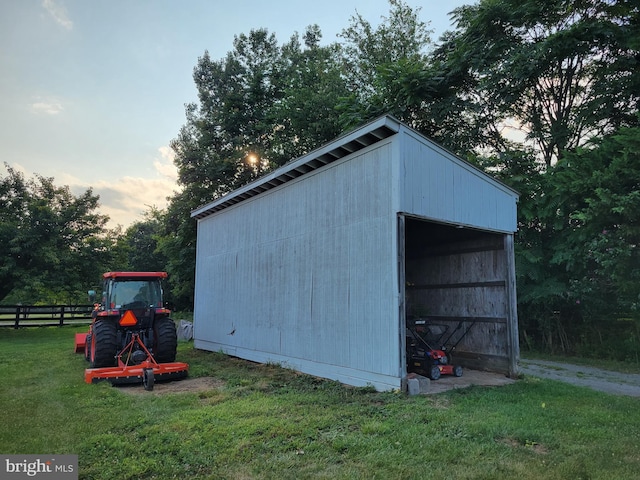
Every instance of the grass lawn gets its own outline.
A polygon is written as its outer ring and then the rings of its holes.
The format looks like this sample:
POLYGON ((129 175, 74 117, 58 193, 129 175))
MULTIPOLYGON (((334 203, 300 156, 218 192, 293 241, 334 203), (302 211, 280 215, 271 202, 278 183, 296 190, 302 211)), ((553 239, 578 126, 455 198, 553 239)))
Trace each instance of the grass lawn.
POLYGON ((297 374, 274 365, 257 365, 219 354, 194 350, 191 343, 180 343, 178 360, 191 363, 191 377, 214 376, 223 386, 199 392, 129 394, 107 384, 87 385, 83 383, 84 357, 73 353, 74 333, 85 328, 0 329, 0 454, 78 454, 81 479, 239 479, 262 478, 285 479, 319 478, 334 479, 624 479, 638 478, 640 467, 640 399, 612 396, 555 382, 528 377, 508 386, 488 388, 476 387, 437 395, 408 397, 402 394, 346 387, 337 383, 297 374))

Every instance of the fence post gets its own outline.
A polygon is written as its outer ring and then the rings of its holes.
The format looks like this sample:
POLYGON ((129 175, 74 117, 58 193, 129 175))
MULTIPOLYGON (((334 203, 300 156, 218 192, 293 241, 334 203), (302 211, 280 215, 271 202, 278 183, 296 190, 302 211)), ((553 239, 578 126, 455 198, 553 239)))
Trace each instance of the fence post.
POLYGON ((64 321, 65 305, 61 306, 59 321, 59 326, 63 326, 64 325, 64 321))
POLYGON ((18 329, 19 328, 19 324, 20 312, 21 308, 19 304, 17 307, 16 305, 16 311, 15 320, 14 329, 18 329))

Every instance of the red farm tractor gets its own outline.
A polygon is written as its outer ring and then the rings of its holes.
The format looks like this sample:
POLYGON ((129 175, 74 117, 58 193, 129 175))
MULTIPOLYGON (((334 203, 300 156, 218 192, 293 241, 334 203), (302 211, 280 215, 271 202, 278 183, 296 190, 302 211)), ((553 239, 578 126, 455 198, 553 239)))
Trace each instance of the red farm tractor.
MULTIPOLYGON (((145 390, 152 390, 155 381, 186 378, 188 372, 189 364, 176 362, 177 338, 176 327, 163 303, 161 280, 167 277, 166 272, 108 272, 103 275, 103 293, 101 303, 96 303, 92 316, 93 320, 88 333, 75 335, 75 352, 84 354, 90 365, 85 371, 85 383, 91 383, 106 380, 113 384, 143 383, 145 390)), ((90 298, 95 302, 95 292, 89 291, 90 298)))

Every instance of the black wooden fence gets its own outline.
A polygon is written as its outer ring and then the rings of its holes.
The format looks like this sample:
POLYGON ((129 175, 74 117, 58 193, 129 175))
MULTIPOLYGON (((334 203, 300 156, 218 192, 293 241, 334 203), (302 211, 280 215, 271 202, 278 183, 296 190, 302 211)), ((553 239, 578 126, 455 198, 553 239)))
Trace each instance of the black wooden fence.
POLYGON ((94 305, 4 305, 0 307, 0 327, 11 327, 16 328, 34 326, 49 326, 80 325, 90 323, 92 319, 91 314, 94 305))

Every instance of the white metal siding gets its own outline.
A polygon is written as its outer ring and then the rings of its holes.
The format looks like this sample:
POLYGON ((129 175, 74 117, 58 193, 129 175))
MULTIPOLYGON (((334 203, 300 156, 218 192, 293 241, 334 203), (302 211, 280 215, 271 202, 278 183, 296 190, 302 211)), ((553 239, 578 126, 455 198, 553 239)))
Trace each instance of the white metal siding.
POLYGON ((403 137, 401 143, 401 153, 400 184, 401 192, 400 207, 401 211, 433 220, 501 232, 512 232, 516 230, 516 210, 517 194, 442 148, 407 128, 403 128, 399 135, 403 137))
POLYGON ((278 188, 269 191, 200 220, 198 226, 195 313, 196 347, 219 350, 256 361, 275 361, 306 372, 360 385, 371 383, 380 388, 398 388, 401 372, 399 344, 396 233, 396 215, 392 208, 391 141, 385 141, 364 152, 329 165, 278 188))

